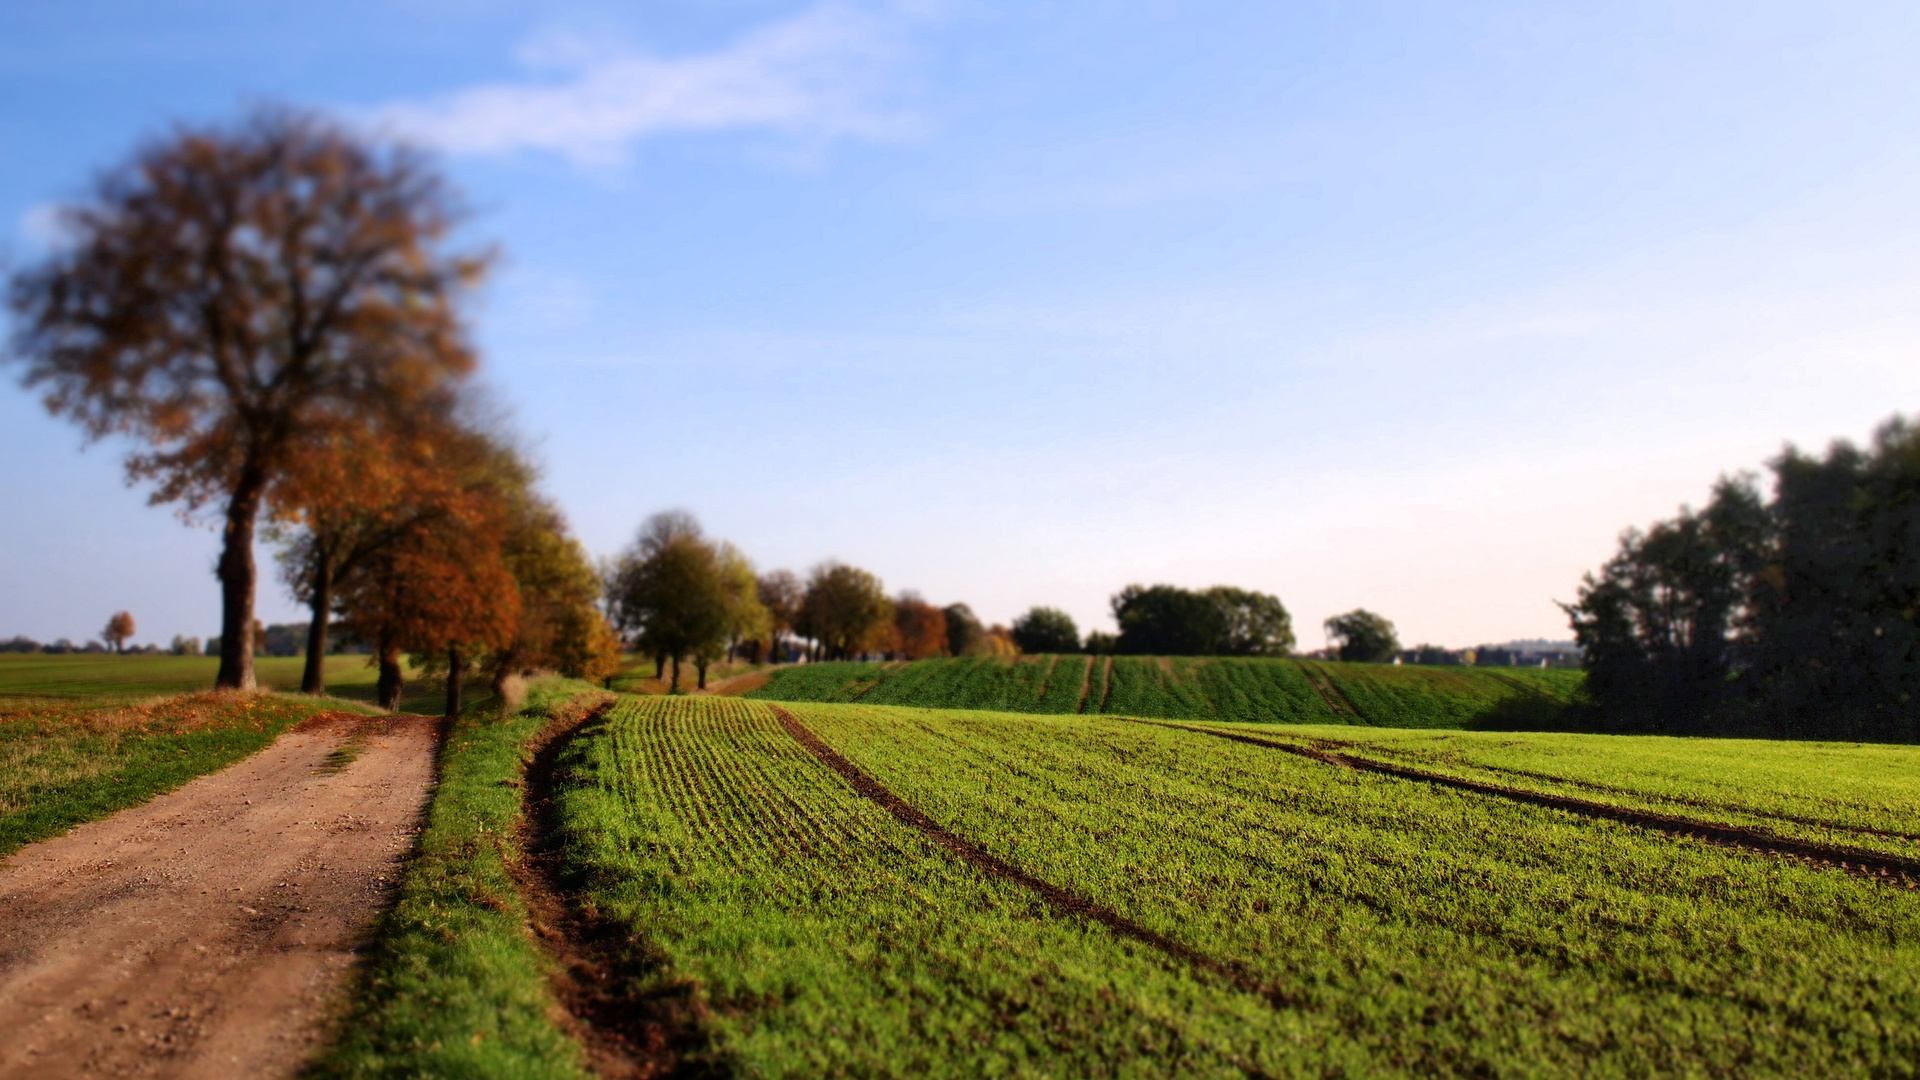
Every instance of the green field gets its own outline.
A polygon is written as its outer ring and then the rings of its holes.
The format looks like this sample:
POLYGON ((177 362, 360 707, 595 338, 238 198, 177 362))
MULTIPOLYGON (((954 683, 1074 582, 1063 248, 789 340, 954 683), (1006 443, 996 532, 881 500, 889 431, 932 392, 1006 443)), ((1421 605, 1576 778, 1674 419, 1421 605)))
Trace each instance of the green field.
MULTIPOLYGON (((1052 716, 822 704, 789 707, 827 745, 938 824, 996 857, 1215 962, 1207 968, 1046 903, 1026 885, 981 871, 870 801, 803 747, 763 702, 627 698, 609 721, 570 746, 560 807, 569 868, 583 900, 660 950, 659 983, 698 987, 717 1060, 747 1075, 1499 1075, 1913 1075, 1920 1066, 1920 889, 1488 796, 1339 767, 1174 727, 1103 716, 1052 716)), ((1860 758, 1820 747, 1734 748, 1693 766, 1672 741, 1599 736, 1442 738, 1431 732, 1365 732, 1349 727, 1256 728, 1288 740, 1362 738, 1359 750, 1465 769, 1526 769, 1542 784, 1601 784, 1669 801, 1684 789, 1757 811, 1780 807, 1835 831, 1898 818, 1920 804, 1920 748, 1876 748, 1860 758), (1851 796, 1856 763, 1871 777, 1871 795, 1851 796)))
POLYGON ((1052 714, 1098 714, 1284 723, 1341 723, 1404 728, 1549 727, 1562 708, 1580 699, 1583 673, 1573 670, 1431 667, 1336 663, 1277 658, 1104 657, 1038 655, 1013 658, 968 657, 897 663, 842 662, 781 667, 767 685, 746 695, 750 699, 799 702, 846 702, 1052 714))
MULTIPOLYGON (((0 654, 0 709, 38 702, 85 701, 92 703, 129 703, 161 696, 213 689, 219 658, 204 656, 81 654, 0 654)), ((364 655, 333 655, 324 659, 327 695, 369 703, 377 699, 377 671, 364 655)), ((260 657, 255 659, 257 681, 263 690, 297 692, 304 668, 304 657, 260 657)), ((438 680, 417 680, 412 670, 400 711, 436 714, 442 710, 444 687, 438 680)), ((485 691, 485 683, 478 683, 468 692, 485 691)))

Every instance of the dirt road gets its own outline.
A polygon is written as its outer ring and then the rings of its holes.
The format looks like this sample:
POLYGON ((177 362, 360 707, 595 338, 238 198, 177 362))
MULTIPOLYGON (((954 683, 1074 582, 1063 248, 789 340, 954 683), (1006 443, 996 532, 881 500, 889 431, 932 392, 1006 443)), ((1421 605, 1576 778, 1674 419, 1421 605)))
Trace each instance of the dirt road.
POLYGON ((0 865, 0 1051, 0 1077, 134 1076, 240 1078, 291 1076, 314 1050, 321 1025, 410 851, 432 780, 434 729, 426 717, 372 718, 335 714, 296 729, 253 758, 133 809, 22 850, 0 865))

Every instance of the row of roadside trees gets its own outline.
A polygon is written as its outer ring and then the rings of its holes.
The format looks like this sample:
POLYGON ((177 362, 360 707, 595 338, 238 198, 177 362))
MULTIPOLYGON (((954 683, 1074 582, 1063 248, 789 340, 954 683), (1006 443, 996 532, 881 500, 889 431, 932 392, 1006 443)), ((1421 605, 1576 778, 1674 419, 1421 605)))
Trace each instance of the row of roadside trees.
POLYGON ((279 545, 282 578, 313 612, 302 690, 322 693, 328 630, 337 615, 357 638, 373 643, 382 704, 392 708, 402 692, 402 654, 416 654, 447 671, 448 709, 457 711, 464 675, 482 667, 501 688, 518 672, 548 666, 595 678, 617 664, 617 640, 599 610, 599 576, 500 424, 480 406, 471 378, 478 364, 459 311, 492 260, 489 253, 450 250, 462 208, 427 161, 403 147, 368 144, 318 117, 267 107, 231 127, 179 131, 146 146, 99 180, 90 200, 63 210, 66 244, 12 278, 13 358, 53 412, 76 421, 91 438, 130 436, 129 479, 153 484, 152 500, 219 524, 222 621, 217 686, 254 686, 255 537, 262 532, 279 545))

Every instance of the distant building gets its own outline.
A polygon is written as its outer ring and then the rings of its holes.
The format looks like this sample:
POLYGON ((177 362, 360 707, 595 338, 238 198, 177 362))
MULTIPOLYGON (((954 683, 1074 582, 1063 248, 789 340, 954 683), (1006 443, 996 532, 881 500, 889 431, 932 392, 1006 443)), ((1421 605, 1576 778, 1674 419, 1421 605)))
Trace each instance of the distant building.
POLYGON ((1424 644, 1402 651, 1394 661, 1401 664, 1435 666, 1528 667, 1572 668, 1581 666, 1582 654, 1577 643, 1570 641, 1552 641, 1544 639, 1525 639, 1496 644, 1484 644, 1469 648, 1452 650, 1439 646, 1424 644))

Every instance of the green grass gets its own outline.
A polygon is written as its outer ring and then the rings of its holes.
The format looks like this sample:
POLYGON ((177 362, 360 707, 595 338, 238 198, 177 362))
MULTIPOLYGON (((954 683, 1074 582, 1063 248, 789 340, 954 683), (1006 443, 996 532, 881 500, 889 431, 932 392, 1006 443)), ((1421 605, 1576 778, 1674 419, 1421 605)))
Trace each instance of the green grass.
POLYGON ((340 707, 340 702, 266 695, 219 695, 204 693, 132 705, 81 703, 0 704, 0 857, 77 825, 143 802, 199 776, 224 768, 262 749, 292 725, 316 713, 340 707))
MULTIPOLYGON (((83 654, 0 654, 0 709, 24 702, 88 701, 95 703, 135 702, 161 695, 212 689, 218 668, 218 657, 199 656, 83 654)), ((330 655, 324 660, 327 695, 370 703, 377 699, 377 671, 364 655, 330 655)), ((262 689, 284 692, 297 692, 303 676, 304 657, 261 657, 255 659, 257 681, 262 689)), ((444 706, 444 684, 439 678, 421 679, 416 670, 408 669, 408 681, 399 711, 438 715, 444 706)), ((478 682, 470 690, 485 693, 485 682, 478 682)))
POLYGON ((1920 860, 1920 747, 1901 745, 1542 733, 1440 732, 1348 730, 1329 740, 1326 730, 1277 727, 1277 736, 1340 742, 1347 752, 1474 780, 1729 824, 1761 827, 1788 837, 1872 849, 1920 860))
MULTIPOLYGON (((590 901, 660 946, 671 964, 659 977, 695 979, 708 1005, 718 1052, 748 1075, 1277 1075, 1914 1076, 1920 1062, 1920 894, 1813 867, 1122 719, 815 704, 791 707, 830 745, 942 824, 1017 865, 1278 986, 1294 1003, 1281 1008, 1039 904, 1019 889, 973 871, 858 796, 790 739, 765 707, 738 700, 627 702, 609 725, 573 746, 562 805, 570 863, 590 901)), ((1786 748, 1756 765, 1731 752, 1698 773, 1721 772, 1725 789, 1845 792, 1854 759, 1786 748)), ((1618 737, 1559 735, 1553 746, 1580 776, 1640 776, 1667 751, 1618 737)), ((1350 726, 1296 730, 1336 738, 1380 735, 1380 753, 1431 750, 1430 734, 1357 732, 1350 726)), ((1894 790, 1907 762, 1874 764, 1894 790)), ((1527 763, 1553 775, 1552 755, 1534 754, 1527 763)))
POLYGON ((1087 673, 1085 657, 1040 655, 1012 659, 980 657, 920 660, 909 664, 841 663, 797 665, 780 668, 766 686, 744 696, 756 700, 882 704, 1053 714, 1082 712, 1155 717, 1287 723, 1343 723, 1398 727, 1535 727, 1552 724, 1563 709, 1580 698, 1583 675, 1571 670, 1456 668, 1332 663, 1267 658, 1118 657, 1097 659, 1084 705, 1079 691, 1087 673))
POLYGON ((522 807, 520 779, 525 745, 549 720, 550 712, 590 686, 549 679, 531 686, 525 708, 504 718, 479 707, 466 710, 443 746, 439 781, 415 858, 406 871, 396 906, 382 922, 351 1013, 340 1026, 338 1039, 308 1073, 320 1077, 509 1077, 530 1080, 586 1080, 581 1052, 554 1022, 544 958, 525 928, 526 912, 509 869, 522 807))

